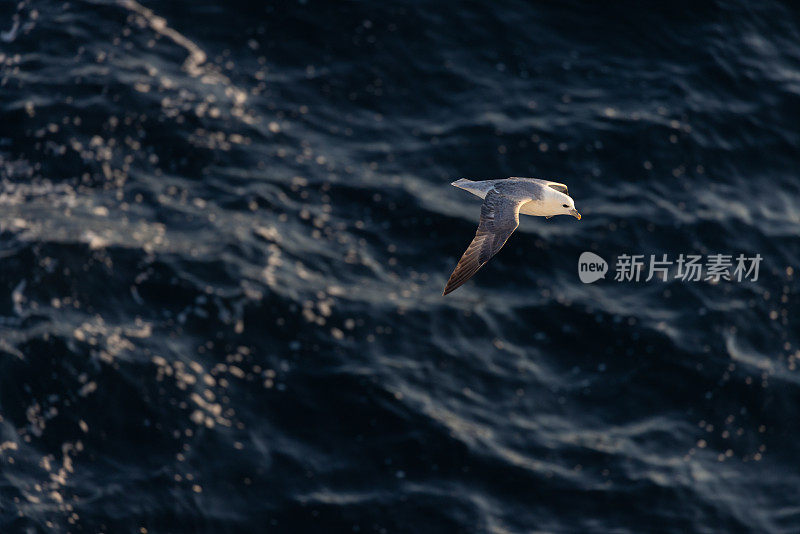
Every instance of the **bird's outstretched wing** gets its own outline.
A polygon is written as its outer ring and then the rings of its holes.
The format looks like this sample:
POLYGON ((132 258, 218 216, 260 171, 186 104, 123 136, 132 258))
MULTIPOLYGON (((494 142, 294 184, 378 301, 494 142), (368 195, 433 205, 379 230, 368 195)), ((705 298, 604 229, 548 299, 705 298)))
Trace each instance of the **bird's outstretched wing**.
POLYGON ((568 189, 566 185, 561 183, 553 182, 548 182, 548 186, 553 189, 560 192, 565 194, 565 195, 569 196, 568 189))
POLYGON ((474 238, 462 256, 448 281, 442 295, 446 295, 459 287, 472 277, 484 264, 500 250, 519 224, 519 210, 521 205, 530 200, 530 196, 502 194, 493 189, 487 194, 481 207, 481 214, 478 228, 474 238))
POLYGON ((508 180, 532 181, 540 184, 544 187, 548 187, 564 194, 569 195, 568 189, 566 185, 562 183, 536 178, 511 177, 508 180))

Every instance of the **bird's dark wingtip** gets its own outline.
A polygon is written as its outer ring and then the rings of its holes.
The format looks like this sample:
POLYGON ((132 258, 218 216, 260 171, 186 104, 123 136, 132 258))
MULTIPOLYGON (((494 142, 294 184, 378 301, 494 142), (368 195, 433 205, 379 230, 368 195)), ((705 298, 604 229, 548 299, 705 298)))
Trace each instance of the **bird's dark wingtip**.
POLYGON ((455 283, 454 284, 452 280, 448 280, 448 282, 445 287, 443 291, 442 296, 445 296, 451 293, 463 285, 463 284, 466 280, 455 283))
POLYGON ((455 285, 451 284, 449 280, 445 287, 443 291, 442 296, 445 296, 449 294, 459 287, 461 285, 455 285))

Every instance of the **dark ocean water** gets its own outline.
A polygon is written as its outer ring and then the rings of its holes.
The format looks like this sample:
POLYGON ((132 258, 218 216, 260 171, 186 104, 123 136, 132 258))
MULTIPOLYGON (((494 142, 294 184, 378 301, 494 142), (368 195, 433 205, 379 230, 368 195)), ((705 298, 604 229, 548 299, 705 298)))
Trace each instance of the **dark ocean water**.
POLYGON ((0 533, 21 532, 794 532, 800 532, 800 350, 798 288, 800 257, 800 8, 791 2, 737 0, 708 2, 319 2, 25 0, 0 6, 0 533), (508 245, 467 285, 443 299, 443 284, 475 231, 480 201, 448 184, 457 178, 487 179, 529 175, 566 182, 584 219, 524 217, 508 245), (654 281, 580 283, 576 261, 587 250, 613 261, 619 254, 760 254, 763 258, 757 282, 654 281))

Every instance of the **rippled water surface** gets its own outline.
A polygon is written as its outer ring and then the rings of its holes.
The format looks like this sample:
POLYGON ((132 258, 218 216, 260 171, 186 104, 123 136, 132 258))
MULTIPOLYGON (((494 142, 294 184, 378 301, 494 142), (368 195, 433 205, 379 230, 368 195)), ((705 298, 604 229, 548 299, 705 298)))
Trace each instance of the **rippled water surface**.
POLYGON ((638 2, 321 2, 25 0, 0 6, 0 532, 795 532, 800 531, 798 273, 800 254, 800 12, 793 2, 736 0, 645 5, 638 2), (566 182, 584 219, 525 217, 505 248, 465 286, 443 299, 443 284, 475 231, 480 201, 448 184, 456 178, 486 179, 532 175, 566 182), (602 281, 586 286, 577 277, 577 258, 590 250, 611 261, 620 254, 761 254, 763 261, 757 282, 602 281))

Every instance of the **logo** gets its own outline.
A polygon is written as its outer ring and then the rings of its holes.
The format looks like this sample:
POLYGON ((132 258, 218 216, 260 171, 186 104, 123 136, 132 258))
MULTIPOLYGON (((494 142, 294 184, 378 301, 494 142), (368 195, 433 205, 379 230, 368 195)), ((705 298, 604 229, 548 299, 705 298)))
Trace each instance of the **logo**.
POLYGON ((608 271, 608 264, 603 258, 596 254, 587 251, 581 254, 578 261, 578 272, 581 282, 587 284, 592 283, 604 277, 608 271))
MULTIPOLYGON (((714 253, 705 255, 681 253, 675 258, 663 253, 659 255, 631 254, 624 253, 617 256, 613 280, 617 282, 649 282, 653 280, 665 282, 672 280, 684 282, 706 282, 714 284, 729 282, 757 281, 763 257, 758 253, 753 256, 714 253)), ((607 276, 609 269, 608 263, 598 255, 588 251, 581 254, 578 261, 578 272, 580 280, 587 285, 607 276)))

